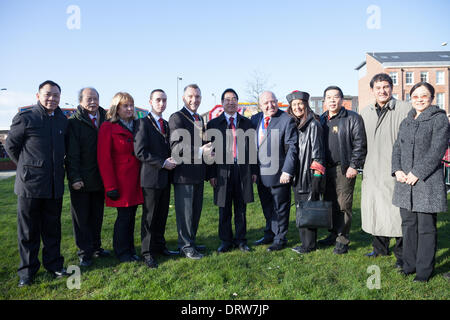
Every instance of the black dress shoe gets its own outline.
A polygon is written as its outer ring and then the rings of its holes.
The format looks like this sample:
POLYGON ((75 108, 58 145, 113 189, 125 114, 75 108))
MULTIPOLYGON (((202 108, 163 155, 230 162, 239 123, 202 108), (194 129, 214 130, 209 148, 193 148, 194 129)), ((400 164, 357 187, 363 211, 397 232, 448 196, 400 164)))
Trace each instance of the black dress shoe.
POLYGON ((33 282, 32 278, 21 278, 19 281, 18 286, 19 288, 27 286, 31 286, 32 282, 33 282))
POLYGON ((94 258, 98 258, 109 257, 111 256, 111 254, 109 250, 106 250, 102 248, 101 248, 97 250, 96 250, 93 255, 94 258))
POLYGON ((56 271, 50 271, 51 274, 56 278, 63 278, 61 277, 69 276, 69 274, 67 272, 65 268, 60 269, 62 270, 56 271))
POLYGON ((413 280, 413 282, 420 282, 424 283, 428 282, 428 279, 418 277, 417 275, 413 280))
POLYGON ((312 250, 306 249, 300 246, 296 246, 298 247, 291 248, 291 250, 299 254, 307 254, 315 250, 312 250))
POLYGON ((142 259, 137 255, 132 255, 131 258, 132 261, 139 261, 142 259))
POLYGON ((263 237, 263 238, 260 239, 254 242, 254 245, 260 245, 271 244, 273 242, 273 238, 272 240, 268 239, 267 239, 263 237))
POLYGON ((249 252, 252 250, 246 245, 248 244, 242 243, 238 245, 239 250, 243 252, 249 252))
POLYGON ((318 244, 322 246, 331 246, 336 244, 336 237, 330 234, 327 238, 323 239, 318 241, 318 244))
POLYGON ((285 245, 281 244, 273 244, 267 248, 267 251, 270 252, 277 251, 281 250, 285 248, 285 245))
POLYGON ((80 263, 78 264, 82 267, 88 267, 92 265, 92 260, 85 257, 81 258, 80 259, 80 263))
POLYGON ((373 250, 372 252, 365 254, 365 256, 370 258, 374 258, 378 257, 378 254, 374 251, 373 250))
POLYGON ((224 253, 232 250, 233 246, 231 245, 225 244, 221 244, 218 249, 218 253, 224 253))
POLYGON ((158 264, 155 258, 151 256, 147 258, 145 258, 145 262, 148 267, 151 268, 158 268, 158 264))
POLYGON ((333 251, 334 254, 339 254, 337 255, 344 254, 348 253, 348 250, 349 246, 338 242, 336 242, 336 246, 333 251))
POLYGON ((399 269, 398 271, 401 275, 406 276, 408 276, 415 273, 415 271, 411 272, 406 272, 402 269, 399 269))
POLYGON ((123 255, 119 257, 118 258, 121 263, 127 262, 131 262, 135 261, 131 258, 131 255, 123 255))
POLYGON ((204 245, 196 245, 195 248, 198 252, 199 251, 204 252, 206 250, 206 246, 204 245))
POLYGON ((157 252, 157 253, 162 255, 165 256, 169 256, 178 255, 179 253, 179 251, 173 251, 166 249, 168 248, 164 248, 155 252, 157 252))
POLYGON ((184 256, 190 259, 197 260, 201 259, 203 256, 203 255, 193 248, 188 248, 190 247, 186 248, 181 251, 184 256))

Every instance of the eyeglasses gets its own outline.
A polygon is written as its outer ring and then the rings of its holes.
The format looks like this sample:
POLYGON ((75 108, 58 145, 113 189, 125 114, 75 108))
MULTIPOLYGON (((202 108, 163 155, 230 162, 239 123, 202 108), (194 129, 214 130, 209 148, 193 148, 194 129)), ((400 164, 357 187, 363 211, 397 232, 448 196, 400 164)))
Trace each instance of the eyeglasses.
POLYGON ((232 102, 236 102, 239 100, 236 98, 226 98, 225 97, 224 102, 230 103, 232 102))
POLYGON ((413 100, 420 100, 418 99, 425 100, 430 99, 430 96, 428 95, 423 95, 419 97, 420 96, 417 96, 415 95, 410 98, 413 100))

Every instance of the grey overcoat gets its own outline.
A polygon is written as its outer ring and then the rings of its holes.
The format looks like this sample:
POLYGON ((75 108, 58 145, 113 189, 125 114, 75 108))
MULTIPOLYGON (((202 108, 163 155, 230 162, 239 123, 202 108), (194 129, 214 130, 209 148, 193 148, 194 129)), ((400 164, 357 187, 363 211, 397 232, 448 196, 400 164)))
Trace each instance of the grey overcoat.
POLYGON ((375 236, 396 237, 402 237, 400 209, 392 204, 392 196, 394 191, 395 179, 391 174, 391 169, 392 149, 398 134, 400 124, 412 108, 411 104, 392 98, 385 107, 388 109, 379 119, 375 108, 375 104, 368 105, 361 112, 366 131, 367 143, 367 154, 363 171, 363 175, 361 201, 361 207, 362 229, 366 232, 375 236))
POLYGON ((401 124, 398 137, 394 145, 392 157, 392 176, 394 176, 396 171, 401 170, 406 174, 410 172, 420 179, 416 183, 413 187, 404 183, 396 182, 393 197, 393 204, 399 207, 416 212, 428 213, 447 212, 447 200, 442 159, 446 150, 449 137, 449 123, 445 111, 436 106, 431 106, 426 109, 415 119, 416 112, 413 108, 401 124))

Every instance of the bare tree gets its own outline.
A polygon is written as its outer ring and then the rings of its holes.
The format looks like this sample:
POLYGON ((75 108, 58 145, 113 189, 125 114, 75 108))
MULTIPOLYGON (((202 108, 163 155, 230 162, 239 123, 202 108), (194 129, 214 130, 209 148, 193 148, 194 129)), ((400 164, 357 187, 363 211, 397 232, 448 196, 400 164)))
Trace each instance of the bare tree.
POLYGON ((267 90, 271 90, 274 86, 275 85, 269 85, 268 80, 269 76, 266 74, 258 70, 254 70, 251 74, 251 78, 247 82, 246 86, 247 86, 246 92, 248 96, 249 102, 258 102, 259 97, 261 93, 267 90))

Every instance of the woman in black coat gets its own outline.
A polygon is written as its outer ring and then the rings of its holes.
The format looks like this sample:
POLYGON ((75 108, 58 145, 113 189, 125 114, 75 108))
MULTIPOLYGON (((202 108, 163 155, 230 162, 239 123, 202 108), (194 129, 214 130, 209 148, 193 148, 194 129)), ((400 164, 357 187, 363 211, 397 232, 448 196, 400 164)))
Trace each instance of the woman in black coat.
POLYGON ((449 136, 448 127, 449 126, 445 111, 436 106, 430 105, 434 97, 434 88, 426 82, 420 82, 413 86, 410 92, 413 108, 401 123, 397 139, 393 147, 392 162, 392 174, 395 175, 397 181, 394 189, 393 204, 399 207, 402 220, 403 246, 403 268, 402 272, 406 275, 416 273, 415 281, 428 281, 434 270, 437 239, 437 232, 436 221, 438 212, 447 211, 446 191, 442 164, 441 160, 445 153, 449 136))
MULTIPOLYGON (((286 96, 289 103, 287 112, 295 119, 298 131, 298 144, 299 148, 298 157, 299 157, 297 174, 294 180, 293 188, 296 203, 309 200, 318 200, 319 196, 322 176, 325 172, 324 161, 324 152, 322 128, 318 118, 310 108, 308 103, 309 97, 308 93, 299 91, 295 91, 286 96)), ((300 254, 304 254, 316 250, 317 246, 317 229, 299 228, 301 245, 291 249, 300 254)))

